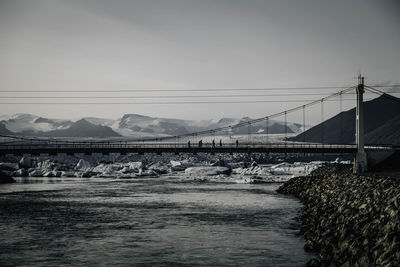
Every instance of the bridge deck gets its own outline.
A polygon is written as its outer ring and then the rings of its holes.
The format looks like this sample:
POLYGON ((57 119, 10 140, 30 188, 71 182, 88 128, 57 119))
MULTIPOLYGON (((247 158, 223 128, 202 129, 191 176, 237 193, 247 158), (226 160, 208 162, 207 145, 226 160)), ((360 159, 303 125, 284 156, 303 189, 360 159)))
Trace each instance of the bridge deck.
MULTIPOLYGON (((257 144, 253 143, 249 144, 216 146, 214 147, 210 144, 205 144, 201 147, 197 146, 189 146, 183 143, 59 143, 55 144, 26 144, 0 145, 0 155, 11 154, 17 155, 28 154, 55 154, 60 153, 71 154, 82 153, 86 154, 99 153, 105 154, 114 153, 126 154, 131 153, 137 153, 141 154, 148 153, 212 153, 279 153, 313 153, 336 154, 340 153, 344 154, 348 153, 352 154, 357 152, 356 145, 340 145, 318 144, 301 144, 297 143, 277 144, 257 144)), ((366 150, 381 150, 390 149, 390 147, 382 146, 366 147, 366 150)))

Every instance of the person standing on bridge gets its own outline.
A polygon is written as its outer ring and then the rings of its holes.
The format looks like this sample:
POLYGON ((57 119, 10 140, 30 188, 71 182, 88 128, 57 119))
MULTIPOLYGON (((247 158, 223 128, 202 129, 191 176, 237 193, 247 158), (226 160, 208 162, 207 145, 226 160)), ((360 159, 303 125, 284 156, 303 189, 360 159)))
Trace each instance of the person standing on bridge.
POLYGON ((212 146, 214 149, 215 145, 215 140, 213 140, 212 142, 212 146))
POLYGON ((220 147, 222 147, 222 139, 220 139, 220 143, 219 141, 220 144, 220 147))
POLYGON ((236 147, 238 147, 239 143, 237 139, 236 142, 236 147))
POLYGON ((203 147, 202 146, 202 140, 200 140, 199 143, 199 148, 203 147))
POLYGON ((188 142, 188 147, 189 149, 191 145, 190 144, 190 139, 188 142))

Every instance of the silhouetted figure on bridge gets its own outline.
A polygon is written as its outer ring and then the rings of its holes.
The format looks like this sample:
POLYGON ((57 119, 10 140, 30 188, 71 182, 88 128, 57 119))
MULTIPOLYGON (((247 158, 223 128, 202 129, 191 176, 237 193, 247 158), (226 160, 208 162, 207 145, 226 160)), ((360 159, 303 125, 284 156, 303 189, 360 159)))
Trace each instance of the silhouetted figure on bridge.
POLYGON ((222 147, 222 139, 220 139, 220 147, 222 147))
POLYGON ((236 147, 238 147, 239 143, 237 139, 236 142, 236 147))
POLYGON ((214 149, 215 145, 215 140, 213 140, 212 142, 212 146, 214 149))
POLYGON ((199 143, 199 148, 203 147, 202 146, 202 140, 200 140, 199 143))
POLYGON ((190 140, 188 142, 188 148, 190 148, 191 147, 190 140))

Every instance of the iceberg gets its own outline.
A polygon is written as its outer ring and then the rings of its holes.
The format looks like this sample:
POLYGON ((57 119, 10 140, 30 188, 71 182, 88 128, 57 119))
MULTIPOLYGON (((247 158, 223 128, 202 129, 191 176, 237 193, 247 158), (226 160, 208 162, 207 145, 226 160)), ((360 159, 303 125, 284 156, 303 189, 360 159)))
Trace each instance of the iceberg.
POLYGON ((214 166, 207 166, 203 167, 192 167, 188 168, 185 170, 185 174, 191 176, 200 176, 198 177, 205 176, 214 176, 222 174, 228 175, 232 172, 231 168, 226 167, 214 166))
POLYGON ((77 170, 86 170, 90 168, 91 168, 91 164, 83 159, 80 159, 78 163, 77 164, 74 169, 77 170))

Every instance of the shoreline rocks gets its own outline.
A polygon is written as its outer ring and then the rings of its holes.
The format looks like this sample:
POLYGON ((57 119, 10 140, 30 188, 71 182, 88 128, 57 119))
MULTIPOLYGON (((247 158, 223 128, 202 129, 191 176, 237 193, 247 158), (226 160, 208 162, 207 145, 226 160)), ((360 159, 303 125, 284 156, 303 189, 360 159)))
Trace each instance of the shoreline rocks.
POLYGON ((306 266, 400 266, 400 177, 385 177, 374 174, 369 174, 357 176, 352 174, 350 165, 335 165, 318 168, 307 176, 292 178, 278 189, 279 193, 294 195, 305 204, 300 217, 301 225, 300 233, 306 238, 305 251, 318 252, 318 258, 310 261, 306 266))

